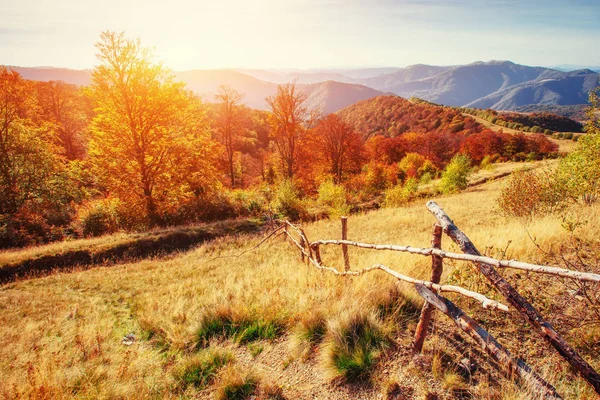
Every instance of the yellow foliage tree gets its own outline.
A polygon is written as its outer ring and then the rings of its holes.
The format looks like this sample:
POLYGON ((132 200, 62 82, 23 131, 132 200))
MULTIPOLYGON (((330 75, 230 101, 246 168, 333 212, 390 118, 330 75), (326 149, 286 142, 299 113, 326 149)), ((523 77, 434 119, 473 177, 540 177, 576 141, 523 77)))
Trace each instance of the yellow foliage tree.
POLYGON ((183 83, 175 82, 172 74, 160 64, 153 63, 151 53, 140 46, 140 41, 128 39, 122 33, 107 32, 101 33, 101 41, 96 44, 100 64, 93 72, 89 93, 94 103, 96 114, 92 122, 90 147, 89 151, 91 162, 101 181, 111 194, 118 197, 133 210, 142 212, 151 226, 160 223, 166 213, 175 209, 184 201, 207 191, 216 185, 213 143, 210 139, 209 128, 205 120, 204 109, 197 98, 185 90, 183 83))

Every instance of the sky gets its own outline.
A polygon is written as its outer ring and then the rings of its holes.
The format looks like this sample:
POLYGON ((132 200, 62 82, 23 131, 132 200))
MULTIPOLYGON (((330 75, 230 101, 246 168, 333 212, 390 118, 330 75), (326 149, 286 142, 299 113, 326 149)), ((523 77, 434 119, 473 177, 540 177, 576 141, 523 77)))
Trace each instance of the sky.
POLYGON ((397 0, 213 0, 103 0, 0 0, 0 64, 20 66, 48 66, 81 69, 97 66, 94 44, 103 30, 123 31, 130 38, 140 38, 143 46, 153 48, 156 60, 175 70, 230 68, 286 68, 295 69, 393 66, 400 67, 414 64, 453 65, 492 60, 508 60, 527 65, 554 66, 568 64, 600 67, 600 0, 397 0))

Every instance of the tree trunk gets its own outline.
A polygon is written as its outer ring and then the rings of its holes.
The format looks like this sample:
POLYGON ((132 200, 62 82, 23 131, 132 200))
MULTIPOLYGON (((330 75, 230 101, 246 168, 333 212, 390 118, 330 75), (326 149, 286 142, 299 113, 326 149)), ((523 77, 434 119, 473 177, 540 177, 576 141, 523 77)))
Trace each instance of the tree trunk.
POLYGON ((233 154, 232 154, 228 157, 229 159, 229 165, 230 173, 231 187, 232 189, 235 188, 235 175, 234 171, 233 154))

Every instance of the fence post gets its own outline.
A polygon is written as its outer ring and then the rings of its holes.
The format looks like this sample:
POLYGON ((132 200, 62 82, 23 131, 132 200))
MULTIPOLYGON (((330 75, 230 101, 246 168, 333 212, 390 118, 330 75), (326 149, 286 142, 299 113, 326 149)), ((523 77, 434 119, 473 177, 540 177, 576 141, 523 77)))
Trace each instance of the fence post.
MULTIPOLYGON (((350 265, 348 251, 348 246, 344 244, 342 244, 342 250, 344 261, 345 271, 349 271, 350 269, 350 265)), ((342 240, 347 240, 348 234, 347 230, 348 228, 347 222, 348 218, 346 216, 342 216, 341 218, 342 232, 342 240)))
MULTIPOLYGON (((421 353, 423 346, 428 330, 434 306, 426 300, 421 311, 419 322, 416 329, 413 349, 413 353, 421 353)), ((438 284, 440 280, 443 270, 443 261, 442 257, 436 255, 432 255, 432 267, 431 282, 438 284)), ((432 243, 431 241, 432 248, 441 249, 441 243, 443 231, 441 225, 437 224, 434 224, 433 228, 432 243)))
POLYGON ((312 249, 314 253, 315 257, 315 259, 319 265, 322 265, 322 261, 320 251, 320 246, 317 242, 317 244, 312 245, 312 249))
MULTIPOLYGON (((300 244, 304 250, 306 248, 306 244, 303 236, 301 236, 300 239, 300 244)), ((303 252, 301 250, 300 254, 301 260, 302 261, 304 262, 305 258, 305 256, 303 252)))

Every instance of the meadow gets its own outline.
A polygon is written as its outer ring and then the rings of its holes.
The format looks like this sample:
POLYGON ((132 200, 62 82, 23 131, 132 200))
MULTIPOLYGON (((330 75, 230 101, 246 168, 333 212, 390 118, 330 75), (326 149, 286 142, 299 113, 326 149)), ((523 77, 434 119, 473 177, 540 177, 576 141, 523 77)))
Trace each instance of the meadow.
MULTIPOLYGON (((375 273, 356 278, 342 278, 303 264, 296 249, 280 237, 261 243, 263 234, 233 234, 166 257, 157 256, 119 264, 67 272, 6 284, 0 288, 0 396, 4 398, 225 398, 308 398, 466 398, 509 399, 534 398, 527 388, 501 374, 497 366, 469 344, 444 315, 435 314, 433 332, 426 341, 423 355, 413 358, 410 349, 421 302, 411 285, 397 284, 387 275, 375 273), (478 367, 465 376, 461 361, 468 357, 478 367)), ((498 179, 462 192, 434 199, 483 252, 492 256, 538 263, 553 262, 552 253, 570 254, 569 242, 586 243, 587 258, 598 259, 599 206, 574 205, 566 216, 537 217, 527 221, 505 218, 498 212, 496 200, 505 180, 498 179)), ((575 377, 559 356, 534 334, 517 313, 482 310, 478 303, 447 295, 484 326, 515 355, 521 356, 569 399, 594 399, 595 393, 581 378, 575 377)), ((349 238, 358 241, 428 247, 434 220, 421 199, 402 208, 386 208, 349 217, 349 238)), ((597 356, 600 333, 592 326, 576 327, 561 322, 568 309, 579 310, 573 299, 553 318, 558 307, 547 300, 565 291, 559 280, 539 280, 502 271, 555 324, 557 328, 596 369, 600 367, 597 356)), ((425 257, 350 249, 350 261, 355 270, 378 262, 410 276, 428 279, 431 261, 425 257)), ((446 261, 442 283, 453 282, 498 299, 469 264, 446 261)), ((336 220, 323 220, 303 225, 310 240, 340 237, 340 223, 336 220)), ((341 268, 343 263, 339 247, 323 250, 324 263, 341 268)), ((2 260, 23 256, 23 252, 3 252, 2 260)), ((120 240, 118 235, 94 239, 99 243, 120 240)), ((457 251, 457 247, 444 237, 442 248, 457 251)))

